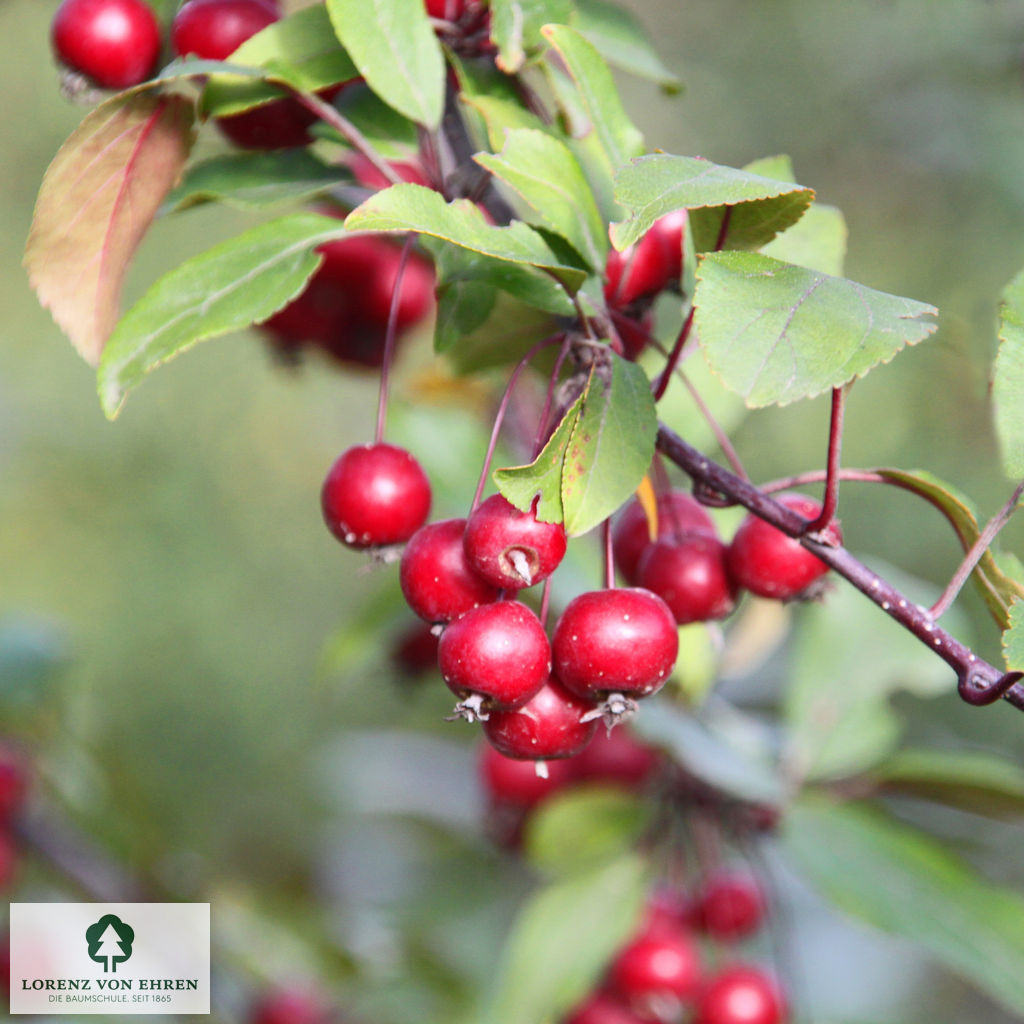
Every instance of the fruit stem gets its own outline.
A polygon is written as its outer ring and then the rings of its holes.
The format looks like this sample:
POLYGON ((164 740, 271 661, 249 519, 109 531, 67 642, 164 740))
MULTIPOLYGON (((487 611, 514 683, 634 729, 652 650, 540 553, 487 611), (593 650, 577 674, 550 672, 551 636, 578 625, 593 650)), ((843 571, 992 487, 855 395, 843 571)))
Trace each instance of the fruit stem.
POLYGON ((850 383, 832 390, 831 410, 827 456, 825 485, 822 508, 818 516, 807 524, 804 533, 809 534, 819 534, 826 530, 833 520, 837 509, 840 474, 840 461, 846 396, 850 383))
POLYGON ((1024 480, 1022 480, 1004 506, 991 518, 965 556, 943 593, 929 611, 933 619, 938 619, 948 610, 978 563, 988 550, 996 536, 1017 509, 1024 490, 1024 480))
POLYGON ((476 510, 480 503, 486 483, 501 427, 507 410, 514 387, 522 371, 542 349, 562 339, 561 333, 546 337, 533 345, 512 371, 507 385, 496 414, 477 487, 470 509, 470 515, 476 510))
POLYGON ((714 251, 720 251, 724 246, 730 225, 733 206, 729 205, 725 209, 719 231, 715 241, 714 251))
POLYGON ((550 576, 545 580, 542 595, 540 608, 538 616, 542 626, 546 629, 549 609, 552 584, 552 577, 550 576))
POLYGON ((673 462, 687 473, 699 486, 725 495, 789 536, 794 538, 949 664, 957 674, 959 695, 966 702, 979 707, 1002 698, 1024 711, 1024 687, 1020 683, 1023 672, 1003 672, 983 659, 936 624, 930 612, 914 603, 893 586, 858 560, 842 546, 831 546, 803 533, 806 520, 703 454, 662 424, 657 434, 657 447, 673 462))
POLYGON ((749 477, 737 453, 728 436, 703 399, 699 391, 689 378, 678 367, 676 373, 688 390, 695 404, 708 425, 724 456, 738 476, 748 481, 749 477))
POLYGON ((403 247, 396 273, 385 334, 385 343, 381 369, 375 437, 375 443, 381 444, 384 436, 391 366, 393 358, 397 328, 397 319, 404 274, 415 239, 415 235, 409 235, 403 247))
POLYGON ((656 402, 662 399, 692 328, 696 307, 692 305, 684 322, 665 366, 654 385, 654 398, 656 402))
MULTIPOLYGON (((823 482, 828 474, 823 470, 814 470, 771 481, 760 486, 760 490, 767 494, 790 489, 794 487, 823 482)), ((838 478, 850 482, 857 482, 887 484, 895 486, 903 486, 898 480, 892 479, 874 470, 848 469, 840 469, 837 474, 838 478)))
POLYGON ((287 83, 274 79, 273 84, 287 89, 300 104, 334 129, 374 165, 377 170, 392 184, 403 184, 402 178, 398 174, 358 129, 331 104, 326 102, 319 97, 294 88, 287 83))

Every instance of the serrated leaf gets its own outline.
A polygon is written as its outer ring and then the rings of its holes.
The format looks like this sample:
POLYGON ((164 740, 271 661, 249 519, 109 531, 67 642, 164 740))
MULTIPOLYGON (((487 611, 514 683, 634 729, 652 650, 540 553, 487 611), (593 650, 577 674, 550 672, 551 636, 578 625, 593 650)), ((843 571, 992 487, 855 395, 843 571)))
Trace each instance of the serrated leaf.
POLYGON ((1024 901, 1017 892, 990 883, 923 833, 896 822, 877 811, 850 804, 839 806, 805 797, 786 816, 784 845, 807 880, 847 913, 921 947, 1016 1015, 1024 1012, 1024 901))
POLYGON ((1024 770, 1017 763, 987 753, 924 749, 907 749, 899 752, 871 770, 870 780, 884 794, 908 795, 949 805, 977 814, 995 817, 1024 817, 1024 770))
POLYGON ((307 213, 288 216, 257 227, 190 259, 160 279, 122 319, 103 354, 97 375, 101 403, 108 417, 116 417, 127 391, 138 384, 145 375, 197 342, 265 320, 300 292, 322 258, 313 249, 320 243, 343 236, 344 232, 336 218, 307 213))
MULTIPOLYGON (((922 497, 942 513, 953 528, 965 553, 970 550, 978 539, 981 531, 972 502, 960 491, 927 471, 921 470, 910 471, 896 469, 882 468, 875 471, 890 482, 922 497)), ((971 575, 971 580, 977 588, 999 628, 1005 630, 1010 623, 1009 613, 1011 605, 1024 596, 1024 582, 1009 575, 1001 569, 993 552, 989 550, 980 559, 971 575)))
POLYGON ((506 130, 503 148, 499 154, 476 154, 476 161, 516 191, 535 212, 534 225, 548 229, 566 239, 594 271, 603 269, 608 246, 605 225, 587 181, 575 157, 566 145, 542 130, 506 130))
POLYGON ((510 502, 522 511, 529 511, 535 498, 539 499, 535 515, 540 522, 562 522, 564 518, 562 499, 562 484, 563 466, 574 429, 581 413, 584 397, 582 393, 566 413, 540 453, 532 463, 524 466, 498 469, 492 475, 500 493, 510 502))
POLYGON ((657 219, 675 210, 685 208, 691 211, 689 220, 697 252, 717 248, 757 249, 799 220, 814 199, 813 190, 791 182, 780 182, 749 171, 716 164, 701 158, 655 154, 642 157, 621 168, 616 176, 615 199, 632 214, 627 220, 612 225, 610 231, 613 244, 621 250, 636 242, 657 219), (727 210, 729 220, 725 233, 720 230, 727 210))
POLYGON ((628 117, 609 69, 595 47, 577 31, 564 25, 547 25, 542 32, 562 59, 575 85, 582 108, 589 120, 590 131, 598 141, 608 172, 612 174, 643 150, 643 140, 639 131, 628 117))
POLYGON ((1006 286, 1001 296, 998 352, 994 365, 992 391, 995 427, 1001 450, 1004 472, 1013 479, 1024 477, 1024 270, 1006 286))
POLYGON ((1024 599, 1018 598, 1009 608, 1007 626, 1002 636, 1002 643, 1004 659, 1008 671, 1024 671, 1024 599))
MULTIPOLYGON (((842 586, 829 595, 826 604, 812 604, 801 610, 788 671, 784 705, 788 743, 786 754, 792 775, 798 779, 838 779, 867 769, 889 755, 898 743, 903 725, 889 703, 891 695, 902 690, 923 698, 951 692, 956 687, 956 675, 923 644, 850 587, 842 586), (871 644, 865 644, 863 637, 872 636, 871 644)), ((921 584, 888 567, 880 571, 905 593, 921 590, 921 584)))
POLYGON ((437 302, 434 331, 434 348, 436 353, 444 353, 457 344, 462 338, 483 326, 493 311, 497 296, 497 289, 483 281, 470 279, 456 279, 443 282, 438 281, 435 290, 437 302))
POLYGON ((642 909, 647 883, 645 864, 637 857, 627 857, 596 869, 555 883, 541 890, 525 905, 513 927, 498 971, 493 998, 483 1019, 490 1024, 531 1024, 556 1019, 594 985, 608 960, 636 927, 642 909))
POLYGON ((616 356, 611 359, 611 373, 609 378, 597 368, 592 371, 584 396, 581 413, 573 429, 563 466, 562 499, 565 527, 569 536, 577 536, 588 531, 616 511, 634 492, 647 471, 653 456, 658 423, 656 409, 647 376, 639 366, 616 356))
POLYGON ((442 50, 429 21, 422 0, 326 0, 326 6, 336 35, 373 91, 398 112, 429 129, 439 127, 444 105, 445 68, 442 50))
POLYGON ((546 132, 547 128, 539 118, 514 101, 486 96, 470 96, 462 98, 464 105, 479 114, 486 128, 488 146, 495 152, 499 151, 504 144, 506 132, 510 130, 534 130, 546 132))
POLYGON ((524 837, 524 853, 529 863, 540 870, 559 875, 570 875, 589 870, 623 855, 636 845, 650 819, 651 805, 637 799, 636 794, 610 786, 587 786, 572 788, 546 801, 531 813, 526 825, 524 837))
MULTIPOLYGON (((334 33, 325 6, 318 4, 298 11, 271 24, 242 43, 230 56, 229 63, 263 69, 301 91, 312 93, 355 78, 360 74, 352 60, 339 43, 334 33)), ((240 112, 280 97, 283 91, 266 82, 243 82, 221 75, 211 78, 204 92, 202 103, 204 113, 210 116, 223 116, 240 112)))
POLYGON ((457 200, 449 205, 439 193, 420 185, 402 184, 380 191, 350 213, 345 223, 349 230, 381 232, 415 232, 430 235, 496 259, 535 266, 549 271, 568 288, 576 290, 585 278, 585 271, 562 263, 540 233, 519 221, 504 228, 488 224, 479 208, 469 200, 457 200))
POLYGON ((130 261, 168 192, 179 179, 192 145, 192 104, 183 98, 142 93, 115 97, 88 114, 57 154, 46 173, 41 186, 26 247, 25 263, 32 288, 85 360, 95 366, 118 318, 121 287, 130 261))
POLYGON ((577 0, 577 12, 572 24, 598 51, 611 64, 641 78, 656 82, 665 92, 676 93, 682 88, 679 78, 663 64, 641 24, 631 12, 605 0, 577 0))
POLYGON ((209 201, 214 201, 245 210, 260 209, 280 203, 309 198, 328 190, 340 181, 337 169, 325 165, 307 150, 300 148, 291 150, 238 152, 212 158, 192 166, 179 186, 168 195, 161 212, 181 210, 209 201))
POLYGON ((507 74, 513 74, 521 70, 528 56, 540 48, 543 43, 541 28, 548 23, 566 23, 574 10, 572 0, 491 0, 491 38, 498 50, 496 61, 499 68, 507 74))
POLYGON ((904 346, 917 344, 935 331, 937 311, 933 306, 871 289, 844 278, 837 278, 755 253, 715 252, 700 257, 695 298, 697 332, 707 360, 726 386, 743 396, 750 407, 787 403, 838 387, 893 358, 904 346))

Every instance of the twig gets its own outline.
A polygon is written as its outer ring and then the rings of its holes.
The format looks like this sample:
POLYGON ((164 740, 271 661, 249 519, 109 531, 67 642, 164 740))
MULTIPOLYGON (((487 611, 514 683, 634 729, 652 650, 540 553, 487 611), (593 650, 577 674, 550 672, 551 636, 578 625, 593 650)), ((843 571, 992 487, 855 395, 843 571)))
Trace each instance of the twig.
POLYGON ((805 533, 810 534, 821 533, 828 528, 835 516, 838 504, 838 495, 840 475, 840 462, 845 406, 845 398, 849 385, 832 389, 831 413, 827 454, 825 486, 822 508, 818 516, 806 526, 805 533))

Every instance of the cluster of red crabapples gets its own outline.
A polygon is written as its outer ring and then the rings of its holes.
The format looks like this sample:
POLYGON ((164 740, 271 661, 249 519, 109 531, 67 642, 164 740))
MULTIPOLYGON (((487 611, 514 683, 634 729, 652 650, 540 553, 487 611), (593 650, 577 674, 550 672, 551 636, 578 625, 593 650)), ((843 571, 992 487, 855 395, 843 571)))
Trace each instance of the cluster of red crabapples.
POLYGON ((651 896, 641 925, 608 963, 598 988, 571 1010, 563 1024, 712 1024, 780 1024, 787 1017, 783 997, 773 977, 764 969, 734 957, 734 944, 756 933, 764 921, 765 905, 760 888, 752 877, 743 872, 722 870, 703 878, 690 895, 676 888, 658 890, 651 896), (723 963, 708 971, 702 959, 702 940, 728 951, 723 963))
MULTIPOLYGON (((670 490, 658 498, 655 536, 639 501, 626 508, 615 529, 613 549, 629 588, 608 587, 578 595, 565 606, 550 635, 533 609, 519 599, 520 592, 550 577, 567 551, 564 526, 539 520, 534 506, 522 512, 497 493, 480 502, 467 517, 427 522, 431 504, 430 482, 417 460, 404 449, 382 442, 347 449, 331 466, 320 493, 323 516, 330 531, 350 549, 376 550, 404 545, 398 576, 409 608, 439 632, 438 663, 443 680, 458 698, 454 716, 480 722, 488 741, 506 757, 542 762, 576 756, 590 743, 601 718, 609 727, 634 713, 637 701, 657 692, 671 675, 678 652, 678 625, 729 615, 741 586, 763 596, 787 599, 806 591, 827 568, 796 541, 753 516, 744 521, 729 546, 722 543, 708 514, 691 496, 670 490)), ((814 500, 793 494, 780 499, 792 509, 812 518, 820 509, 814 500)))

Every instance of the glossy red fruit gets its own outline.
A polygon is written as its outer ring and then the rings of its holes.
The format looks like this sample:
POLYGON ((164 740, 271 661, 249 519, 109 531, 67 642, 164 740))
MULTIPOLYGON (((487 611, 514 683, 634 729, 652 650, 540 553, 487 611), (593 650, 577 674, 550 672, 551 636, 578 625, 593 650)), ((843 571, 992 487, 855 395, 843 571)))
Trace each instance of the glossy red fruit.
POLYGON ((282 98, 234 115, 217 118, 216 123, 221 133, 239 148, 258 150, 290 149, 308 145, 314 140, 308 129, 318 120, 315 115, 290 98, 282 98))
POLYGON ((24 759, 13 747, 0 743, 0 828, 4 827, 23 807, 28 787, 28 769, 24 759))
POLYGON ((144 81, 154 69, 161 48, 161 31, 153 11, 144 0, 63 0, 55 13, 51 27, 51 42, 57 58, 68 67, 84 75, 103 88, 124 89, 144 81))
POLYGON ((426 9, 429 16, 455 22, 464 14, 469 4, 469 0, 425 0, 426 9))
POLYGON ((659 752, 636 738, 627 726, 620 726, 609 731, 601 729, 596 733, 592 742, 572 761, 576 782, 596 782, 615 785, 630 789, 642 789, 658 770, 661 760, 659 752))
POLYGON ((753 966, 733 965, 720 971, 709 980, 699 999, 693 1024, 781 1024, 786 1014, 783 998, 778 986, 767 973, 753 966))
POLYGON ((521 706, 534 696, 549 677, 551 669, 551 650, 545 631, 534 611, 517 601, 499 601, 472 609, 446 627, 441 637, 438 654, 438 662, 445 684, 481 718, 496 710, 506 710, 521 706), (481 698, 471 705, 467 698, 481 698))
MULTIPOLYGON (((797 597, 829 570, 825 564, 797 541, 750 513, 743 521, 733 538, 728 551, 728 568, 735 582, 759 596, 785 600, 797 597)), ((807 520, 812 520, 819 515, 822 506, 815 500, 799 493, 784 493, 775 499, 807 520)), ((841 543, 842 535, 838 522, 833 521, 825 531, 825 537, 837 544, 841 543)))
POLYGON ((478 764, 479 775, 486 794, 493 803, 511 805, 525 809, 534 807, 559 790, 565 788, 575 780, 575 759, 553 761, 547 767, 547 777, 537 775, 536 766, 532 761, 510 758, 501 753, 488 743, 483 743, 480 748, 478 764))
POLYGON ((652 540, 648 520, 642 504, 636 498, 627 505, 615 524, 613 531, 613 551, 617 568, 626 580, 635 585, 637 565, 646 548, 656 540, 674 537, 682 537, 693 533, 716 537, 718 532, 707 510, 689 494, 673 489, 657 497, 657 534, 652 540))
POLYGON ((587 592, 574 598, 565 609, 555 628, 552 641, 554 672, 567 688, 582 697, 596 701, 612 692, 639 699, 652 694, 663 685, 672 671, 678 651, 677 627, 665 602, 649 591, 637 587, 587 592))
POLYGON ((530 512, 522 512, 498 493, 485 500, 469 517, 464 541, 467 557, 477 572, 495 586, 508 589, 525 588, 547 578, 561 562, 566 550, 566 534, 563 524, 541 522, 536 517, 536 500, 530 512))
POLYGON ((598 991, 590 996, 575 1008, 565 1020, 563 1024, 646 1024, 644 1018, 638 1017, 632 1010, 613 994, 598 991))
POLYGON ((715 939, 728 942, 744 938, 754 933, 760 926, 764 917, 764 901, 760 888, 754 879, 748 875, 732 872, 722 872, 709 877, 697 892, 692 914, 693 923, 715 939))
POLYGON ((701 979, 699 950, 690 935, 683 930, 660 929, 654 932, 643 932, 620 951, 609 969, 609 985, 623 999, 644 1012, 649 1012, 666 1005, 675 1006, 693 999, 699 990, 701 979))
POLYGON ((638 299, 655 294, 679 279, 682 267, 682 242, 685 225, 685 211, 676 211, 658 220, 638 242, 621 252, 611 249, 606 262, 604 296, 609 305, 616 308, 626 307, 638 299))
POLYGON ((652 935, 664 932, 674 935, 687 930, 690 920, 691 908, 685 892, 681 889, 664 883, 657 887, 648 895, 642 929, 643 934, 652 935))
POLYGON ((385 443, 359 445, 347 450, 331 466, 321 489, 321 503, 324 520, 332 534, 347 546, 358 549, 395 544, 408 540, 425 522, 430 510, 431 492, 429 480, 417 460, 405 449, 385 443))
POLYGON ((314 993, 301 989, 284 989, 267 994, 261 998, 253 1008, 250 1018, 250 1024, 327 1024, 330 1016, 322 999, 314 993))
POLYGON ((172 22, 171 39, 175 52, 180 56, 191 54, 202 59, 225 60, 246 40, 279 19, 277 4, 264 0, 188 0, 179 9, 172 22))
POLYGON ((402 556, 399 575, 402 591, 409 606, 419 617, 430 623, 443 623, 453 621, 473 608, 496 600, 499 591, 475 574, 466 559, 462 545, 466 519, 450 519, 427 524, 414 534, 407 544, 402 556))
POLYGON ((505 756, 518 759, 545 760, 571 757, 580 752, 590 742, 597 728, 596 718, 585 722, 581 719, 595 709, 594 704, 571 693, 560 684, 555 677, 551 677, 532 699, 515 710, 493 712, 483 724, 484 731, 491 744, 505 756))
POLYGON ((717 538, 705 535, 693 534, 681 539, 665 539, 648 546, 636 569, 636 584, 653 592, 664 600, 679 625, 725 618, 734 610, 737 590, 727 569, 727 547, 717 538))
MULTIPOLYGON (((384 189, 393 183, 365 156, 357 153, 349 156, 346 162, 359 183, 373 189, 384 189)), ((389 162, 389 166, 403 182, 429 187, 424 169, 420 165, 405 161, 389 162)))

